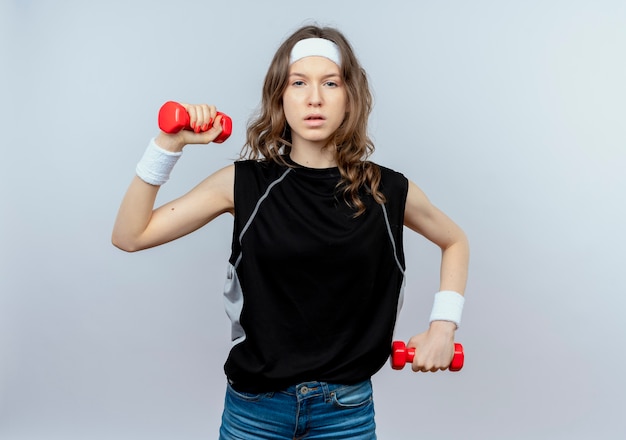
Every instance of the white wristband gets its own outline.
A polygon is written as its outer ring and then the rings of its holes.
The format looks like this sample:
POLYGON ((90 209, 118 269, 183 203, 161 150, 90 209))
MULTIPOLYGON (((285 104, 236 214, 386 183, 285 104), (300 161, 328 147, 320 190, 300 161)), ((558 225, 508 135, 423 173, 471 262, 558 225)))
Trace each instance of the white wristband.
POLYGON ((460 325, 463 307, 465 300, 464 296, 454 291, 441 291, 436 293, 430 318, 430 322, 437 321, 447 321, 455 323, 458 329, 460 325))
POLYGON ((150 142, 143 156, 137 165, 136 170, 137 176, 147 183, 152 185, 159 186, 167 182, 170 176, 171 171, 178 160, 181 156, 183 152, 171 152, 163 149, 156 144, 154 137, 150 142))

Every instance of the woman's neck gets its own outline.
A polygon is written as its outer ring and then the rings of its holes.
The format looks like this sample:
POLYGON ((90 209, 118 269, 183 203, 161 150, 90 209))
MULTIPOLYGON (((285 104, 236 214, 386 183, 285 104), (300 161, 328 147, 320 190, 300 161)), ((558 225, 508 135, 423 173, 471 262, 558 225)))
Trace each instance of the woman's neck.
POLYGON ((322 147, 310 145, 308 146, 297 146, 293 145, 290 154, 291 160, 300 165, 310 168, 318 168, 320 169, 336 167, 337 166, 334 154, 334 148, 330 147, 322 147))

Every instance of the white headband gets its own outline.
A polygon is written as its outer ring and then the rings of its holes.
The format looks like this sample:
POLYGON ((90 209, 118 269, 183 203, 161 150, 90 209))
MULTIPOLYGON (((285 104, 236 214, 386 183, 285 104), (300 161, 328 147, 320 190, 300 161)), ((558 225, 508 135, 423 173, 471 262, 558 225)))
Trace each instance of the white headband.
POLYGON ((341 55, 338 46, 333 42, 329 40, 321 38, 309 38, 298 41, 294 46, 291 52, 289 64, 290 65, 303 58, 313 56, 319 56, 324 57, 332 61, 339 66, 341 66, 341 55))

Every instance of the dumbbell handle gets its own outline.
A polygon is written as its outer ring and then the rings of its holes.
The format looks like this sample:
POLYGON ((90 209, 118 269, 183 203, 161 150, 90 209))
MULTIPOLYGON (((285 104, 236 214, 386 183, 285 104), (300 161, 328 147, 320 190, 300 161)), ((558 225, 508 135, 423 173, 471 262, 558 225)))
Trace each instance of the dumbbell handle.
MULTIPOLYGON (((173 101, 168 101, 159 109, 158 120, 159 128, 163 131, 170 134, 177 133, 182 130, 192 130, 190 123, 190 116, 182 105, 173 101)), ((218 111, 217 114, 222 116, 221 123, 222 127, 222 131, 213 142, 218 143, 224 142, 232 133, 232 119, 228 116, 218 111)), ((212 127, 212 123, 209 128, 210 129, 212 127)))
MULTIPOLYGON (((404 368, 405 364, 413 362, 415 355, 415 349, 410 347, 406 347, 406 344, 402 341, 394 341, 392 345, 391 362, 392 368, 398 370, 404 368)), ((463 346, 459 343, 454 343, 454 354, 448 370, 455 372, 462 369, 464 362, 464 355, 463 346)))

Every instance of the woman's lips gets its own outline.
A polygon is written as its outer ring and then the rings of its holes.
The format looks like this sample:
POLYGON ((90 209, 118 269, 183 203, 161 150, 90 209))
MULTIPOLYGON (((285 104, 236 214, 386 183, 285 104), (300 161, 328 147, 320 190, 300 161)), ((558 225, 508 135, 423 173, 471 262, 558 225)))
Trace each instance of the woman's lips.
POLYGON ((319 127, 323 125, 325 121, 325 119, 322 115, 316 114, 311 114, 313 115, 308 115, 304 120, 306 126, 311 127, 319 127))

